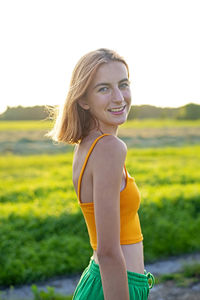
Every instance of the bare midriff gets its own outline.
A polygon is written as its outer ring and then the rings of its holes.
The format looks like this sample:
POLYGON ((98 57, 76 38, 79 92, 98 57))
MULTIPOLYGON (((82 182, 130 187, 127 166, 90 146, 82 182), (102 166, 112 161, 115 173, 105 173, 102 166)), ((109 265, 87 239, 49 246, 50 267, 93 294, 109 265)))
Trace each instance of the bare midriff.
MULTIPOLYGON (((126 269, 129 271, 137 273, 144 274, 144 266, 143 247, 143 243, 142 241, 138 243, 132 244, 121 245, 121 248, 125 259, 126 265, 126 269)), ((93 254, 93 258, 96 264, 99 264, 97 254, 97 253, 94 249, 93 254)))

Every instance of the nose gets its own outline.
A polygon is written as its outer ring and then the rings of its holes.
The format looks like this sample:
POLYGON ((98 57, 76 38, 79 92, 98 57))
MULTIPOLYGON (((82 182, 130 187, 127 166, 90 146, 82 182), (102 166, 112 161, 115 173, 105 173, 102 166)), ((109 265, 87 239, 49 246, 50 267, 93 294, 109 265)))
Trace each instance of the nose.
POLYGON ((113 89, 113 93, 112 97, 113 96, 112 98, 113 102, 120 103, 122 103, 124 100, 123 94, 122 94, 121 90, 117 87, 113 89))

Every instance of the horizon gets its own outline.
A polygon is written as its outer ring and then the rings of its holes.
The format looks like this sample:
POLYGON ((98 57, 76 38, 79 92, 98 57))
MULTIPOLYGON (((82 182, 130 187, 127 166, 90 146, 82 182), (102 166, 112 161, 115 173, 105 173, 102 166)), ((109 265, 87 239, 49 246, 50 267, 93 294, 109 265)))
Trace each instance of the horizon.
MULTIPOLYGON (((163 108, 161 109, 167 108, 174 109, 182 107, 190 104, 199 105, 200 105, 200 103, 190 102, 189 102, 185 104, 177 107, 161 106, 149 104, 140 104, 136 105, 132 104, 131 106, 152 106, 158 108, 163 108)), ((44 104, 37 104, 35 105, 31 105, 27 106, 21 105, 11 106, 7 106, 5 110, 2 112, 0 112, 0 115, 6 112, 8 108, 15 108, 19 107, 26 108, 34 108, 36 106, 41 106, 39 107, 45 106, 43 107, 48 106, 52 106, 52 105, 44 104)), ((55 105, 53 105, 53 106, 57 106, 55 105)))
POLYGON ((0 19, 0 24, 3 29, 1 40, 2 44, 0 59, 1 66, 0 73, 1 86, 0 93, 0 113, 4 112, 6 107, 45 105, 61 105, 65 99, 72 72, 77 61, 87 52, 100 48, 109 48, 114 50, 124 57, 129 66, 133 105, 149 105, 160 107, 177 108, 192 103, 200 104, 200 90, 199 86, 200 70, 200 45, 198 38, 200 25, 199 10, 199 3, 195 1, 169 0, 165 2, 157 0, 147 1, 149 0, 131 2, 124 0, 123 5, 119 5, 113 0, 108 1, 104 0, 96 7, 91 0, 68 2, 61 0, 57 3, 46 0, 30 2, 25 0, 13 1, 15 0, 1 2, 0 19))

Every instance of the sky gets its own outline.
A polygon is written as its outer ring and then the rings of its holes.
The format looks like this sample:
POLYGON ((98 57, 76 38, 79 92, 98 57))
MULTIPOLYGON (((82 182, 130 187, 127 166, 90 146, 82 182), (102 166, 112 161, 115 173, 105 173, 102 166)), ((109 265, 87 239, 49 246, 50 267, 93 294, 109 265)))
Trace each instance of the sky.
POLYGON ((4 111, 7 106, 15 106, 54 105, 61 104, 65 101, 72 71, 79 58, 89 51, 101 48, 110 48, 122 55, 129 64, 132 95, 132 105, 138 105, 147 104, 162 107, 179 107, 192 102, 200 105, 200 45, 199 41, 200 23, 199 12, 200 0, 125 0, 121 1, 115 0, 75 0, 71 1, 65 0, 0 0, 0 34, 1 38, 0 57, 0 113, 4 111))

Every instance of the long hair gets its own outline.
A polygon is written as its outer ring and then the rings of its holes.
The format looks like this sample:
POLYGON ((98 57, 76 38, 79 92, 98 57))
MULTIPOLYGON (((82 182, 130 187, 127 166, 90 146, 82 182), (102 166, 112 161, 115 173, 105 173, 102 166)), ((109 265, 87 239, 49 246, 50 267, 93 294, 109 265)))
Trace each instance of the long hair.
POLYGON ((127 69, 129 78, 129 69, 127 64, 123 57, 122 57, 114 51, 106 48, 102 48, 90 52, 84 55, 78 62, 73 70, 68 93, 65 102, 63 106, 58 109, 54 115, 55 117, 55 121, 54 126, 52 130, 45 135, 51 137, 54 141, 67 143, 70 144, 76 144, 80 143, 82 139, 88 135, 90 130, 96 126, 98 127, 98 122, 92 115, 89 110, 85 110, 79 105, 78 100, 82 98, 86 93, 89 86, 99 66, 105 63, 108 63, 112 61, 116 61, 124 63, 127 69))

